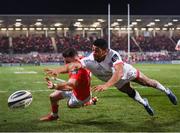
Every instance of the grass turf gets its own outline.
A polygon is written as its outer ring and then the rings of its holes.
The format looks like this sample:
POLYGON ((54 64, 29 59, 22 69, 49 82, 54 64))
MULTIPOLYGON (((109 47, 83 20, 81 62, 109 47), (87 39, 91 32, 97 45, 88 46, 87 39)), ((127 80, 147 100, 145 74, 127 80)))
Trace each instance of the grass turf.
MULTIPOLYGON (((132 131, 138 132, 145 131, 143 132, 152 131, 158 132, 165 131, 176 132, 180 132, 180 110, 179 105, 176 106, 172 105, 165 94, 157 90, 150 88, 141 86, 134 83, 132 84, 139 92, 142 96, 148 98, 150 104, 155 111, 155 116, 152 117, 148 115, 143 106, 135 102, 127 96, 117 90, 113 87, 108 90, 104 92, 92 94, 98 96, 99 100, 97 105, 76 109, 69 109, 66 105, 67 100, 61 100, 59 110, 60 120, 51 122, 40 122, 39 119, 42 116, 48 113, 50 110, 49 94, 53 91, 47 91, 43 71, 44 67, 24 66, 22 67, 0 67, 0 132, 9 131, 18 132, 22 131, 31 132, 35 131, 42 132, 85 132, 123 132, 123 131, 127 132, 132 131), (10 110, 7 106, 7 100, 10 94, 17 90, 22 90, 20 89, 32 90, 33 100, 32 104, 28 107, 24 109, 10 110), (16 74, 13 72, 29 72, 31 71, 37 72, 37 74, 16 74)), ((176 95, 179 100, 180 98, 180 65, 163 65, 151 64, 145 65, 139 64, 134 66, 139 69, 144 73, 150 77, 156 79, 166 86, 171 88, 176 95)), ((93 77, 92 86, 103 83, 97 79, 98 78, 93 77)), ((67 75, 61 75, 60 77, 63 79, 67 79, 67 75)))

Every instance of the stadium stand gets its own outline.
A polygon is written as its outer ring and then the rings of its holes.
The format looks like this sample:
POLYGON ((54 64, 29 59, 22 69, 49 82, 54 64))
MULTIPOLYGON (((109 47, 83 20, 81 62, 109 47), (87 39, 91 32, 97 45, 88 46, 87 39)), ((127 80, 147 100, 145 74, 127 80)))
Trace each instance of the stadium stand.
MULTIPOLYGON (((97 38, 101 38, 108 39, 107 30, 107 22, 105 16, 101 16, 102 19, 101 22, 95 22, 98 20, 99 16, 80 16, 86 20, 83 25, 79 22, 72 23, 76 16, 45 16, 46 17, 46 25, 42 25, 43 18, 40 22, 36 22, 34 29, 30 28, 22 28, 35 21, 34 18, 39 18, 39 16, 27 16, 21 17, 25 25, 21 24, 19 28, 16 27, 17 22, 15 23, 15 27, 11 28, 7 27, 12 25, 13 21, 17 16, 4 16, 0 19, 4 19, 4 23, 1 23, 0 32, 0 63, 34 63, 41 62, 39 63, 52 62, 62 62, 61 52, 66 48, 71 47, 75 48, 82 54, 86 56, 91 50, 91 43, 97 38), (65 26, 58 29, 57 27, 52 28, 52 19, 56 21, 59 19, 63 24, 59 24, 65 26), (44 29, 43 26, 49 26, 49 27, 44 29), (40 27, 36 23, 41 24, 40 27), (94 27, 95 23, 98 25, 94 27), (80 25, 81 29, 78 27, 80 25), (84 30, 82 30, 83 28, 84 25, 84 30), (51 19, 47 19, 49 17, 51 19), (60 19, 61 17, 64 19, 60 19)), ((130 42, 131 60, 132 62, 155 61, 164 61, 179 60, 180 58, 179 52, 175 51, 175 47, 176 43, 180 38, 180 33, 178 30, 172 30, 172 26, 165 30, 151 30, 147 26, 145 30, 139 30, 138 32, 134 29, 131 33, 130 42)), ((121 22, 121 26, 119 23, 112 22, 112 26, 111 35, 111 48, 119 52, 122 56, 125 61, 127 60, 128 40, 127 30, 120 30, 120 26, 124 27, 123 26, 127 24, 125 18, 125 16, 121 16, 125 21, 121 22)), ((138 28, 140 29, 148 23, 152 21, 152 16, 146 17, 148 16, 138 16, 138 18, 146 19, 146 21, 139 23, 138 28)), ((168 17, 159 16, 159 18, 163 20, 163 23, 157 23, 156 25, 162 27, 164 23, 168 23, 170 21, 168 17)), ((112 21, 117 21, 118 17, 114 16, 112 21)), ((174 25, 174 29, 175 29, 178 25, 174 25)))

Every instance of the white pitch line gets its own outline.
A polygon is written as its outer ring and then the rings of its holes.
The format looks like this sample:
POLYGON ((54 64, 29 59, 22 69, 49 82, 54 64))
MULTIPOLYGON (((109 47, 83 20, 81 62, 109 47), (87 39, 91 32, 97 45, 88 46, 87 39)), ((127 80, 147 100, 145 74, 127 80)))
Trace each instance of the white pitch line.
POLYGON ((161 71, 161 69, 140 69, 140 71, 161 71))
MULTIPOLYGON (((147 88, 145 89, 149 88, 153 88, 151 87, 141 86, 137 87, 139 86, 132 86, 135 88, 147 88)), ((164 86, 170 88, 170 89, 174 88, 178 88, 179 87, 180 89, 180 86, 164 86)), ((108 89, 112 90, 111 89, 117 89, 115 87, 113 88, 112 87, 108 89)), ((93 87, 94 87, 94 86, 93 85, 93 87)))
MULTIPOLYGON (((37 81, 33 83, 40 84, 45 84, 47 82, 43 81, 37 81)), ((29 83, 29 82, 28 81, 28 83, 29 83)))
POLYGON ((0 93, 5 93, 9 91, 7 91, 0 91, 0 93))
POLYGON ((33 71, 26 71, 22 72, 18 71, 13 72, 16 74, 37 74, 37 72, 33 71))
MULTIPOLYGON (((46 89, 43 89, 45 90, 28 90, 26 91, 35 92, 43 92, 54 91, 49 89, 50 90, 46 89)), ((8 91, 0 91, 0 93, 6 93, 10 91, 8 91)), ((21 90, 21 89, 20 88, 20 90, 21 90)), ((24 90, 24 89, 23 88, 23 90, 24 90)))
MULTIPOLYGON (((45 84, 47 82, 45 81, 34 81, 36 82, 32 82, 31 83, 32 83, 37 84, 45 84)), ((30 83, 31 82, 28 82, 24 81, 19 81, 20 84, 30 84, 30 83)))
POLYGON ((24 68, 18 67, 15 68, 11 70, 24 70, 24 68))
MULTIPOLYGON (((173 88, 174 87, 175 88, 180 87, 179 85, 177 85, 167 86, 169 85, 165 86, 166 87, 173 88)), ((134 87, 141 88, 151 88, 153 87, 142 86, 138 86, 140 87, 136 86, 134 87)))
POLYGON ((31 92, 45 92, 52 91, 54 90, 50 90, 46 89, 48 90, 44 89, 46 90, 28 90, 31 92))
MULTIPOLYGON (((54 91, 46 88, 45 89, 33 90, 28 90, 26 91, 35 92, 45 92, 54 91)), ((178 88, 179 87, 180 89, 180 86, 178 85, 174 86, 166 86, 170 88, 171 88, 175 87, 173 88, 178 88)), ((134 86, 137 88, 148 88, 144 86, 138 86, 140 87, 134 86)), ((10 91, 1 91, 0 89, 0 93, 6 93, 10 91)), ((114 88, 108 88, 111 90, 112 89, 116 89, 114 88)), ((147 87, 150 88, 152 87, 147 87)), ((21 89, 20 88, 20 90, 21 90, 21 89)))

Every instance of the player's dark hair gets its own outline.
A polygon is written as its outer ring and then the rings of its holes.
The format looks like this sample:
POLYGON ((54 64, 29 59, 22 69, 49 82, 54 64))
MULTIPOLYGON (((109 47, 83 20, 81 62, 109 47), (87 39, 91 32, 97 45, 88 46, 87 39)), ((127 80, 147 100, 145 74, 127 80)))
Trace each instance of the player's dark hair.
POLYGON ((69 57, 74 57, 78 55, 77 51, 73 48, 68 48, 64 50, 62 54, 62 55, 64 58, 69 57))
POLYGON ((102 39, 98 39, 94 41, 93 44, 94 45, 100 48, 106 50, 104 49, 108 49, 108 44, 106 40, 102 39))

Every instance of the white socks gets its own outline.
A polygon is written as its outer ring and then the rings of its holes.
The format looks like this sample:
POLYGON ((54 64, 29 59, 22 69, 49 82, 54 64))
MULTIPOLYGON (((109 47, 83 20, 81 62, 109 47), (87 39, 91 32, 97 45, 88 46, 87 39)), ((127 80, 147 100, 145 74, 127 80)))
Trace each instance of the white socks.
POLYGON ((139 93, 135 90, 136 94, 135 95, 134 100, 138 101, 139 103, 145 106, 146 104, 145 100, 141 97, 139 93))
MULTIPOLYGON (((135 100, 141 104, 145 106, 146 106, 146 101, 141 97, 139 93, 135 90, 136 93, 134 99, 135 100)), ((164 92, 168 95, 170 93, 168 89, 166 89, 163 85, 158 82, 156 88, 157 89, 164 92)))
POLYGON ((57 117, 59 115, 56 113, 51 112, 51 114, 53 117, 57 117))
POLYGON ((166 93, 167 94, 169 94, 170 93, 168 89, 166 89, 163 85, 158 82, 156 88, 157 89, 162 91, 166 93))

